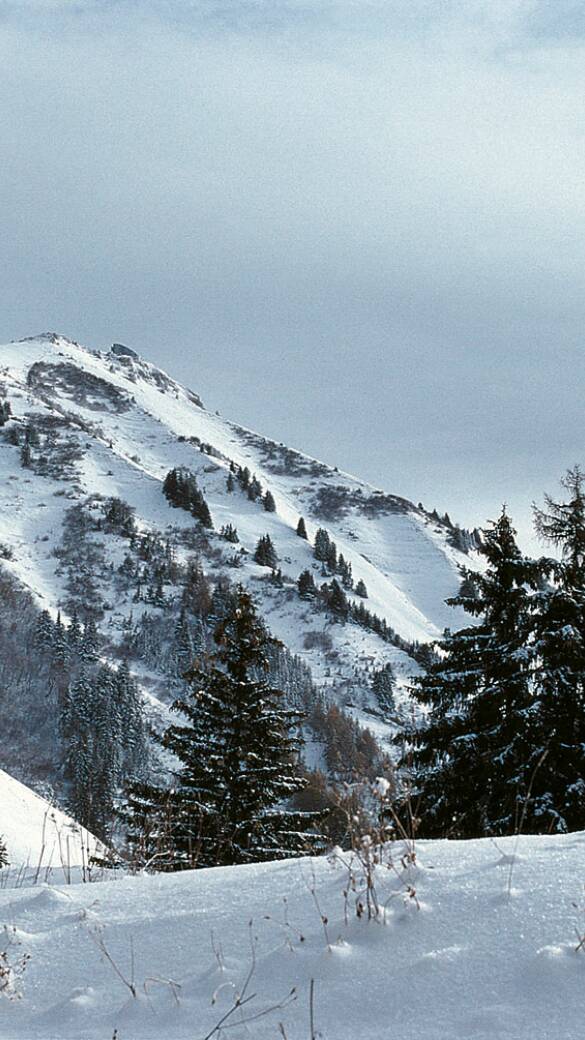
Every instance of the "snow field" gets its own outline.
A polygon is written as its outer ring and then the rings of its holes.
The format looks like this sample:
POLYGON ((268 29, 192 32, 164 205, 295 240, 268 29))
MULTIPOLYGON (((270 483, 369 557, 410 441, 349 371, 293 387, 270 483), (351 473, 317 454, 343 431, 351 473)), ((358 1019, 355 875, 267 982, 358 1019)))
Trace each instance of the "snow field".
POLYGON ((326 1040, 384 1040, 396 1036, 408 1040, 577 1040, 582 1037, 585 954, 575 952, 577 928, 585 932, 585 910, 579 907, 585 872, 585 834, 561 836, 462 842, 423 842, 418 849, 419 866, 387 873, 378 890, 387 903, 386 923, 359 921, 352 912, 347 925, 344 920, 344 870, 322 858, 154 876, 127 877, 95 884, 0 891, 0 921, 16 928, 16 936, 30 957, 22 982, 22 999, 0 1002, 1 1040, 102 1040, 116 1033, 120 1040, 202 1040, 230 1009, 255 961, 246 994, 254 998, 227 1020, 231 1026, 223 1035, 235 1038, 309 1040, 309 984, 314 980, 313 1012, 316 1035, 326 1040), (406 893, 406 883, 414 886, 419 907, 406 893), (135 987, 135 998, 116 971, 135 987), (237 1021, 263 1013, 244 1026, 237 1021))

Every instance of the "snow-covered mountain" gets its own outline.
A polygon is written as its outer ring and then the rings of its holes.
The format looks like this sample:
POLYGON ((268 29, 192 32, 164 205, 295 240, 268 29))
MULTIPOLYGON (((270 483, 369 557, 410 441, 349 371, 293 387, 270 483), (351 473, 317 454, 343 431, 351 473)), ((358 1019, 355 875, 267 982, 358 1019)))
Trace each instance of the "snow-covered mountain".
MULTIPOLYGON (((120 343, 100 353, 52 332, 0 347, 0 552, 3 566, 55 617, 60 608, 65 619, 84 596, 93 597, 107 655, 112 655, 137 618, 159 618, 173 601, 173 589, 163 581, 155 592, 142 588, 138 564, 129 559, 128 540, 118 528, 103 522, 103 503, 116 498, 131 506, 138 535, 158 534, 167 540, 174 560, 183 563, 196 554, 213 586, 225 575, 250 587, 273 634, 310 667, 316 684, 374 730, 385 731, 370 683, 372 671, 390 662, 400 687, 416 669, 416 644, 428 642, 461 619, 444 601, 459 589, 461 564, 469 564, 475 537, 401 497, 381 491, 349 475, 206 410, 199 396, 120 343), (329 615, 298 595, 297 578, 308 569, 318 585, 329 579, 314 556, 313 543, 318 528, 325 528, 352 572, 354 586, 346 587, 347 599, 386 626, 384 639, 363 622, 334 623, 329 615), (166 473, 177 466, 192 472, 211 512, 213 531, 202 532, 189 512, 171 506, 161 491, 166 473), (245 467, 273 499, 276 511, 267 511, 260 496, 253 501, 232 475, 245 467), (258 539, 268 533, 278 554, 279 577, 253 560, 258 539), (80 519, 71 520, 76 505, 96 520, 88 537, 80 519), (237 529, 238 542, 227 541, 220 532, 230 525, 237 529), (305 518, 308 541, 295 533, 300 516, 305 518), (355 594, 359 580, 367 586, 367 600, 355 594)), ((153 654, 140 666, 134 665, 146 696, 165 702, 165 677, 153 654)))

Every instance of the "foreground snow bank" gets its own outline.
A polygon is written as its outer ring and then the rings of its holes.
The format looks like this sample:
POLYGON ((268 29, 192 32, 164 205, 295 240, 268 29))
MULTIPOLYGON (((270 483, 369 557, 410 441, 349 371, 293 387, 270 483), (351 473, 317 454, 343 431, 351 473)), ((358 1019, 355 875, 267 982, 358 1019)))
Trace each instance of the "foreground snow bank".
POLYGON ((324 1040, 440 1040, 480 1038, 515 1040, 581 1039, 585 998, 585 954, 575 952, 577 928, 585 932, 585 915, 579 908, 585 875, 585 834, 562 837, 521 837, 516 848, 515 840, 420 843, 417 867, 387 875, 383 894, 388 900, 385 924, 344 917, 344 869, 319 859, 159 876, 124 878, 93 884, 0 891, 0 922, 15 927, 14 939, 31 958, 22 979, 22 1000, 0 1000, 0 1038, 12 1040, 40 1038, 111 1038, 116 1029, 119 1040, 202 1040, 229 1010, 252 965, 251 940, 255 963, 247 994, 254 997, 237 1013, 247 1019, 274 1005, 285 1005, 241 1027, 233 1014, 226 1035, 234 1038, 310 1040, 310 979, 314 979, 314 1034, 324 1040), (416 900, 405 895, 405 882, 416 887, 416 900), (135 987, 135 998, 117 972, 135 987))
POLYGON ((42 879, 66 880, 72 867, 83 867, 88 863, 89 857, 99 850, 99 843, 90 833, 84 830, 68 816, 4 771, 0 769, 0 834, 6 843, 10 867, 0 872, 0 885, 10 884, 15 872, 21 880, 27 867, 27 873, 42 879))

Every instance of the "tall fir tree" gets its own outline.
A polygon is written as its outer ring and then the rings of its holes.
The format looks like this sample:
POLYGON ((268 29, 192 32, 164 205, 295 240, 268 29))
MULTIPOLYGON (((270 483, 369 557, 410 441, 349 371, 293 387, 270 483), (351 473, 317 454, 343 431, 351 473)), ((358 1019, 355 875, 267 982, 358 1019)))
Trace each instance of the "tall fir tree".
POLYGON ((472 837, 488 834, 505 834, 514 830, 529 792, 533 768, 533 757, 529 731, 532 706, 531 685, 531 656, 528 649, 532 597, 540 579, 538 563, 523 556, 516 543, 514 530, 505 511, 486 533, 481 550, 487 564, 484 574, 466 570, 464 575, 475 591, 475 595, 460 595, 449 601, 478 619, 478 624, 447 634, 438 644, 442 654, 424 675, 414 680, 412 695, 427 710, 426 720, 407 733, 410 747, 401 764, 410 769, 416 792, 422 797, 421 814, 426 835, 472 837))
POLYGON ((568 494, 567 501, 556 501, 547 494, 544 509, 535 509, 535 526, 538 534, 560 551, 561 560, 542 560, 542 568, 550 578, 542 587, 537 597, 534 619, 534 651, 535 659, 534 704, 531 716, 531 732, 535 758, 541 757, 534 779, 529 822, 533 829, 544 831, 552 830, 561 832, 585 828, 585 477, 577 465, 565 474, 562 484, 568 494))
MULTIPOLYGON (((283 693, 270 685, 266 678, 269 637, 257 616, 252 599, 241 587, 237 589, 235 606, 217 626, 214 635, 217 649, 206 669, 195 668, 187 675, 190 690, 172 706, 181 719, 166 731, 162 743, 182 763, 171 794, 150 788, 142 796, 140 790, 133 790, 133 815, 138 824, 148 818, 148 806, 155 810, 157 841, 163 828, 166 796, 172 822, 168 828, 173 851, 169 858, 175 869, 197 866, 212 866, 290 857, 306 851, 316 839, 307 831, 315 816, 286 810, 282 804, 305 785, 298 766, 299 738, 293 734, 299 723, 299 714, 283 706, 283 693)), ((131 841, 136 848, 139 838, 139 827, 131 823, 131 841)))
POLYGON ((308 540, 308 536, 306 526, 305 519, 301 516, 299 519, 296 529, 297 536, 305 540, 308 540))

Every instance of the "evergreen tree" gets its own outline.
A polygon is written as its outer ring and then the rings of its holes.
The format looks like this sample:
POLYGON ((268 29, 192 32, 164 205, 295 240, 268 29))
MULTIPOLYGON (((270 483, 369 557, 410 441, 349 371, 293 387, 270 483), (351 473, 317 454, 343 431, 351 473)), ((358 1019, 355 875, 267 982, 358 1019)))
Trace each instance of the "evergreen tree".
POLYGON ((327 588, 326 601, 329 612, 333 615, 335 619, 344 622, 348 619, 349 607, 346 595, 337 580, 333 579, 331 583, 327 588))
POLYGON ((268 512, 274 513, 276 510, 276 505, 275 500, 271 492, 268 489, 263 496, 263 502, 264 510, 268 512))
POLYGON ((317 595, 317 588, 312 574, 309 570, 305 570, 300 573, 297 584, 299 594, 302 599, 315 599, 317 595))
POLYGON ((54 641, 55 635, 55 627, 51 617, 47 610, 43 610, 37 617, 33 639, 33 643, 35 648, 44 652, 50 651, 54 641))
POLYGON ((100 650, 100 639, 95 620, 90 616, 85 623, 80 649, 80 657, 85 662, 92 662, 99 660, 100 650))
POLYGON ((535 772, 529 809, 529 822, 533 829, 564 831, 585 828, 585 478, 577 465, 568 471, 562 483, 568 494, 568 501, 556 501, 547 495, 544 510, 535 509, 535 524, 537 533, 561 551, 561 561, 542 560, 542 569, 551 580, 543 584, 537 596, 533 622, 535 663, 534 702, 530 720, 530 728, 535 772))
POLYGON ((6 400, 1 402, 0 403, 0 427, 3 427, 10 418, 12 414, 10 401, 6 400))
POLYGON ((254 554, 254 559, 259 565, 275 568, 278 561, 278 557, 270 536, 266 534, 259 539, 254 554))
POLYGON ((228 525, 223 525, 220 532, 220 536, 225 540, 232 543, 238 543, 239 541, 237 530, 231 523, 226 524, 228 525))
POLYGON ((248 482, 247 489, 247 495, 250 500, 254 501, 261 497, 262 493, 262 486, 255 474, 249 483, 248 482))
POLYGON ((394 672, 390 663, 388 663, 375 672, 372 679, 372 689, 382 710, 387 714, 393 714, 396 709, 394 694, 396 682, 394 672))
POLYGON ((359 579, 355 587, 355 594, 361 598, 367 599, 368 595, 367 588, 363 580, 364 579, 359 579))
MULTIPOLYGON (((206 670, 195 668, 188 675, 190 690, 172 706, 181 719, 164 734, 163 745, 177 757, 182 766, 171 798, 173 860, 175 868, 221 865, 295 856, 310 847, 315 838, 305 832, 314 817, 282 809, 283 803, 304 786, 297 764, 299 741, 290 731, 298 725, 299 715, 282 706, 282 693, 266 682, 268 635, 258 618, 251 597, 239 587, 235 607, 217 627, 214 636, 217 649, 206 670)), ((150 806, 164 802, 161 794, 147 793, 150 806)), ((138 796, 138 808, 144 819, 145 811, 138 796)))
POLYGON ((6 845, 2 835, 0 833, 0 868, 9 865, 8 853, 6 845))
POLYGON ((327 567, 331 573, 335 573, 338 567, 337 554, 337 548, 335 542, 331 541, 330 540, 325 561, 327 567))
POLYGON ((515 533, 505 512, 488 532, 481 550, 488 564, 484 575, 466 570, 463 575, 474 586, 475 596, 459 596, 450 601, 479 619, 479 624, 446 635, 438 644, 442 653, 426 674, 414 680, 412 692, 416 701, 427 709, 426 720, 410 732, 411 752, 404 757, 402 765, 410 765, 417 793, 422 795, 422 817, 427 835, 469 837, 513 832, 529 790, 533 768, 529 731, 531 712, 531 662, 526 647, 529 636, 532 597, 539 580, 539 565, 523 557, 515 542, 515 533))
POLYGON ((239 466, 237 472, 237 478, 239 483, 242 490, 247 490, 249 485, 251 476, 249 468, 239 466))
POLYGON ((163 493, 173 507, 181 508, 191 512, 192 516, 201 522, 203 526, 211 529, 213 524, 210 512, 206 501, 198 486, 195 475, 185 468, 175 468, 167 473, 162 487, 163 493))
POLYGON ((233 493, 235 489, 235 484, 233 474, 234 473, 230 470, 227 477, 226 484, 226 489, 229 494, 233 493))
POLYGON ((323 528, 319 528, 316 533, 314 547, 314 555, 316 559, 326 563, 330 549, 330 539, 327 531, 323 528))
POLYGON ((350 561, 346 561, 344 556, 341 553, 339 556, 337 568, 341 578, 342 584, 345 589, 351 590, 353 587, 353 583, 352 566, 350 561))
POLYGON ((29 442, 25 438, 25 440, 21 447, 20 456, 20 460, 22 468, 30 468, 32 461, 32 454, 29 442))
POLYGON ((297 526, 296 531, 297 536, 304 539, 304 540, 308 540, 308 536, 305 521, 302 515, 299 519, 297 526))

